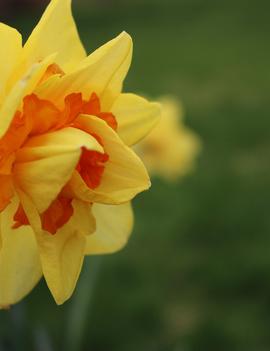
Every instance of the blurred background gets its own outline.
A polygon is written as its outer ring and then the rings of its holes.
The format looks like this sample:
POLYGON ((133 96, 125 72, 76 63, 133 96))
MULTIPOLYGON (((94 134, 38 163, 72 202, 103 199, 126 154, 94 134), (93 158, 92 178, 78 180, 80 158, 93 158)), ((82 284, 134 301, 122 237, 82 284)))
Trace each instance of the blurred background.
MULTIPOLYGON (((89 303, 83 304, 85 296, 77 295, 63 306, 57 308, 43 281, 21 304, 8 311, 0 312, 0 350, 36 350, 145 351, 270 351, 270 226, 269 205, 270 183, 270 110, 269 87, 270 78, 269 17, 270 3, 266 0, 249 1, 243 0, 80 0, 73 0, 74 13, 82 40, 89 52, 124 30, 130 33, 134 40, 134 58, 124 90, 145 94, 153 98, 170 93, 182 100, 186 113, 186 124, 202 137, 203 149, 194 172, 173 185, 153 178, 152 190, 137 197, 134 203, 136 218, 134 233, 127 247, 120 253, 110 256, 87 259, 85 268, 93 271, 89 287, 89 303), (85 326, 75 321, 81 316, 85 319, 85 326)), ((0 20, 18 28, 26 37, 36 23, 48 1, 0 0, 0 20)))

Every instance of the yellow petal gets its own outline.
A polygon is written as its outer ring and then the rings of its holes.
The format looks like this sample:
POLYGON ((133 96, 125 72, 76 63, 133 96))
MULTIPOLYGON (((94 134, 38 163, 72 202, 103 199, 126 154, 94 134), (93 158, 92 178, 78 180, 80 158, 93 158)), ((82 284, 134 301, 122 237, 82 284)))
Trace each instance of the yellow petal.
POLYGON ((135 147, 137 153, 142 159, 150 174, 160 176, 170 181, 175 180, 189 172, 193 167, 195 163, 195 160, 201 148, 201 144, 198 136, 186 127, 183 120, 183 108, 179 101, 171 97, 165 97, 160 100, 162 108, 161 113, 162 115, 160 121, 150 134, 135 147))
POLYGON ((0 106, 6 93, 7 83, 9 77, 21 53, 22 47, 22 39, 20 33, 14 29, 0 22, 0 106))
POLYGON ((103 121, 97 117, 84 115, 78 118, 78 122, 84 130, 95 134, 101 136, 105 153, 109 154, 109 159, 105 165, 105 169, 102 178, 101 184, 94 190, 88 188, 78 173, 74 172, 69 184, 76 196, 84 201, 97 202, 107 204, 119 204, 129 201, 140 192, 149 188, 150 182, 148 174, 142 162, 139 158, 130 148, 126 146, 115 132, 103 121))
POLYGON ((16 229, 12 229, 13 221, 13 217, 18 205, 18 201, 13 201, 0 216, 1 225, 2 247, 0 251, 0 308, 11 305, 19 301, 28 294, 37 283, 42 276, 42 272, 36 242, 32 228, 29 226, 24 226, 16 229))
POLYGON ((0 212, 4 209, 5 209, 8 204, 9 204, 14 192, 13 187, 12 176, 10 175, 0 174, 0 212))
POLYGON ((3 104, 0 109, 0 116, 3 116, 0 119, 0 138, 4 135, 8 128, 13 118, 15 113, 20 107, 23 97, 28 94, 32 93, 34 89, 38 83, 45 72, 47 68, 54 60, 55 55, 51 55, 53 56, 48 57, 43 61, 32 66, 24 77, 16 83, 8 95, 5 99, 3 104))
POLYGON ((93 227, 93 223, 91 223, 89 228, 90 214, 90 205, 75 200, 73 203, 74 213, 69 222, 65 225, 54 235, 45 232, 38 234, 38 241, 44 276, 51 292, 58 305, 62 304, 70 297, 74 290, 82 267, 86 242, 86 238, 85 234, 89 234, 93 227))
POLYGON ((69 222, 64 225, 54 236, 42 230, 40 223, 39 216, 31 199, 23 192, 19 191, 20 199, 28 218, 37 236, 37 238, 42 266, 44 276, 48 286, 57 304, 62 304, 70 297, 73 292, 80 273, 83 262, 86 242, 86 234, 90 234, 95 227, 94 219, 90 214, 90 205, 77 200, 73 200, 74 213, 69 222))
POLYGON ((139 141, 149 133, 159 120, 161 112, 160 108, 160 104, 156 103, 149 102, 145 99, 139 96, 132 94, 121 94, 117 99, 114 104, 112 108, 112 112, 115 116, 117 120, 118 124, 118 129, 117 131, 123 141, 128 145, 133 145, 139 141))
POLYGON ((14 175, 17 186, 27 194, 31 199, 40 213, 44 212, 55 199, 70 178, 80 158, 83 147, 92 150, 103 152, 102 148, 95 138, 81 130, 69 127, 58 131, 45 134, 31 138, 17 153, 14 169, 14 175))
POLYGON ((87 237, 86 254, 99 254, 112 253, 119 250, 125 246, 128 240, 133 228, 133 213, 132 208, 130 203, 126 203, 121 205, 107 205, 93 204, 93 214, 96 219, 96 232, 93 234, 87 237))
POLYGON ((69 71, 80 61, 86 56, 85 51, 81 43, 73 18, 71 10, 71 0, 52 0, 43 15, 40 21, 33 31, 26 43, 23 50, 23 66, 28 67, 37 62, 52 54, 57 53, 55 61, 65 72, 69 71))
POLYGON ((37 93, 40 97, 60 103, 66 95, 77 91, 83 93, 84 98, 89 98, 94 91, 100 97, 103 111, 109 111, 111 106, 122 90, 123 81, 128 71, 131 62, 132 52, 132 38, 124 32, 117 37, 101 47, 83 61, 76 71, 62 77, 52 79, 43 86, 38 87, 37 93))

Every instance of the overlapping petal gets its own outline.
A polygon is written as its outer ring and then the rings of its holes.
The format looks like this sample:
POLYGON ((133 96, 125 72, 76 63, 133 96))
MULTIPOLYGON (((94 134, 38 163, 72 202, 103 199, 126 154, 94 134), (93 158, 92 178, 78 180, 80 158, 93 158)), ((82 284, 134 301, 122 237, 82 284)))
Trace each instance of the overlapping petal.
POLYGON ((48 6, 42 17, 25 44, 23 51, 22 63, 19 70, 23 71, 26 68, 52 54, 56 54, 55 62, 66 72, 68 72, 74 68, 86 55, 78 34, 76 26, 71 13, 71 0, 52 0, 48 6))
POLYGON ((4 135, 8 128, 14 116, 16 111, 19 109, 23 99, 23 97, 32 92, 44 74, 50 64, 54 61, 55 55, 51 55, 42 61, 33 65, 31 67, 23 78, 16 82, 4 101, 0 109, 0 116, 5 116, 2 118, 0 118, 0 138, 4 135))
POLYGON ((18 205, 18 201, 14 198, 12 203, 0 214, 0 233, 2 244, 0 250, 0 308, 8 306, 19 301, 32 290, 42 276, 41 266, 34 233, 30 225, 15 229, 12 229, 14 211, 18 205))
POLYGON ((40 97, 54 101, 59 103, 63 102, 64 97, 73 92, 79 91, 82 92, 85 98, 89 98, 94 91, 100 98, 103 111, 109 111, 113 103, 120 93, 122 88, 123 81, 128 71, 130 65, 132 54, 132 39, 127 33, 123 32, 119 36, 107 43, 83 60, 75 71, 62 77, 52 77, 38 88, 36 92, 40 97))
POLYGON ((1 105, 5 96, 7 92, 7 84, 8 80, 17 61, 21 54, 22 46, 22 39, 20 33, 15 29, 0 22, 0 105, 1 105))
POLYGON ((102 120, 93 116, 83 115, 78 118, 77 122, 83 130, 102 136, 104 150, 109 156, 102 178, 101 184, 95 189, 89 189, 80 176, 76 171, 68 184, 77 197, 85 201, 96 202, 107 204, 120 204, 131 200, 137 194, 149 188, 150 182, 148 174, 142 162, 139 158, 130 148, 126 146, 116 133, 102 120))
POLYGON ((90 211, 91 205, 78 200, 73 200, 74 215, 71 217, 70 221, 66 224, 54 235, 42 230, 38 212, 36 210, 35 206, 29 197, 24 193, 19 190, 20 199, 24 209, 36 235, 43 273, 48 286, 57 304, 62 304, 70 297, 74 289, 82 267, 86 243, 86 235, 91 234, 95 229, 95 220, 90 211))
POLYGON ((93 204, 93 214, 96 220, 96 231, 91 235, 87 237, 86 250, 86 254, 103 254, 116 252, 125 246, 128 240, 130 235, 133 228, 133 211, 130 202, 119 205, 111 205, 93 204))
POLYGON ((133 145, 139 141, 149 133, 159 120, 161 112, 160 109, 160 104, 153 102, 149 102, 145 99, 141 97, 134 94, 121 94, 114 103, 112 107, 112 113, 116 116, 118 124, 118 129, 117 131, 123 141, 128 145, 133 145))
POLYGON ((39 213, 44 212, 60 192, 71 176, 80 158, 83 147, 89 150, 93 150, 103 153, 103 149, 96 139, 83 131, 69 127, 61 130, 30 138, 28 142, 17 152, 17 156, 14 168, 14 176, 16 181, 16 185, 29 196, 35 205, 39 213))

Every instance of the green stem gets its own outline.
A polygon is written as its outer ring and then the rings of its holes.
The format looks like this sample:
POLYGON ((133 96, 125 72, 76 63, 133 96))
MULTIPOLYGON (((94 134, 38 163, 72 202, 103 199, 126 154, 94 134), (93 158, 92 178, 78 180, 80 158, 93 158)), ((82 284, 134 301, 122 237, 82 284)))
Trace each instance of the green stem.
POLYGON ((78 284, 75 294, 72 298, 70 308, 68 312, 67 321, 66 348, 65 346, 65 351, 76 351, 80 350, 83 341, 83 337, 86 327, 86 323, 89 316, 90 311, 91 307, 91 303, 93 296, 97 279, 101 264, 101 257, 91 256, 86 258, 84 264, 84 268, 80 278, 78 284))

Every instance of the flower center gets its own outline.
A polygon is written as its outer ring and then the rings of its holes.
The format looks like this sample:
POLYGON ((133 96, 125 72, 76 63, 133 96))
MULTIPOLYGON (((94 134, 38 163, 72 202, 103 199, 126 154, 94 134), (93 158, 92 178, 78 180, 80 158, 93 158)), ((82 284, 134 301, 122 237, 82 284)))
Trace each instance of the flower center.
POLYGON ((82 154, 79 162, 76 168, 85 182, 89 188, 93 189, 97 188, 100 184, 101 180, 105 167, 105 163, 108 161, 109 157, 106 153, 103 154, 96 151, 87 150, 86 148, 82 148, 82 154))
MULTIPOLYGON (((22 147, 29 137, 55 131, 66 127, 81 128, 75 121, 82 114, 94 115, 104 120, 113 129, 117 130, 117 121, 112 113, 101 111, 100 100, 94 92, 87 101, 83 100, 81 93, 74 93, 66 96, 63 110, 58 109, 51 101, 43 100, 34 94, 29 95, 24 98, 22 112, 17 111, 9 128, 5 135, 0 140, 0 177, 2 174, 12 177, 12 167, 15 160, 15 152, 22 147)), ((108 155, 82 148, 82 152, 80 160, 76 168, 84 181, 89 188, 94 189, 100 185, 105 167, 105 163, 110 159, 108 155)), ((48 231, 53 234, 68 221, 73 213, 72 203, 72 199, 66 198, 63 194, 59 194, 57 198, 44 213, 40 215, 43 229, 48 231)), ((29 224, 27 217, 21 205, 20 204, 14 218, 14 228, 29 224)), ((91 134, 101 145, 102 143, 102 136, 91 134)), ((4 209, 9 202, 5 196, 5 204, 0 204, 0 208, 4 209)), ((0 192, 5 193, 2 190, 0 184, 0 192)), ((51 67, 51 69, 57 69, 57 67, 51 67)))
MULTIPOLYGON (((59 228, 61 228, 64 224, 68 222, 73 213, 73 208, 71 203, 72 199, 59 195, 52 203, 48 209, 43 213, 41 214, 40 219, 41 217, 42 228, 52 234, 55 234, 59 228)), ((18 208, 13 218, 15 222, 12 228, 15 229, 23 225, 28 225, 29 223, 28 219, 23 208, 21 204, 19 204, 18 208)))

